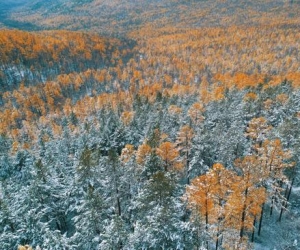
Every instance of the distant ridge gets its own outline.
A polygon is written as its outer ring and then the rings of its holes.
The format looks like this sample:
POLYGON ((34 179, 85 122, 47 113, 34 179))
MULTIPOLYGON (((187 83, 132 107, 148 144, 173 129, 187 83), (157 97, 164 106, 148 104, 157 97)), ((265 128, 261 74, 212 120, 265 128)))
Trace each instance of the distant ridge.
POLYGON ((2 10, 9 8, 4 15, 2 12, 1 20, 6 27, 11 28, 18 28, 31 30, 32 29, 57 29, 80 30, 86 30, 98 32, 104 34, 125 34, 130 31, 149 25, 157 27, 164 27, 170 25, 186 28, 197 27, 241 25, 258 25, 262 22, 267 23, 275 23, 279 20, 287 22, 299 23, 300 9, 300 1, 286 1, 282 0, 276 1, 264 0, 250 1, 218 0, 214 1, 208 0, 204 1, 168 0, 157 1, 143 0, 139 1, 133 0, 126 1, 114 0, 84 0, 78 1, 60 0, 48 1, 38 0, 25 3, 21 0, 17 2, 13 1, 3 4, 2 10), (22 3, 22 8, 17 7, 22 3))

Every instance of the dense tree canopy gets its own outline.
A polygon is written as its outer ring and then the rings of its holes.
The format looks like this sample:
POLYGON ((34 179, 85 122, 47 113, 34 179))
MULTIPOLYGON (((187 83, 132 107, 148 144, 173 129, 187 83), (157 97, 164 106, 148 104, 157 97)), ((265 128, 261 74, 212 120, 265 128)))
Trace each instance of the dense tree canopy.
POLYGON ((146 1, 128 1, 127 9, 118 1, 64 1, 65 12, 61 13, 56 0, 50 3, 48 17, 40 21, 46 5, 35 2, 36 15, 12 14, 11 19, 27 21, 50 27, 60 24, 64 27, 76 29, 99 27, 99 18, 103 21, 100 31, 109 35, 115 27, 114 35, 127 32, 125 38, 104 37, 95 33, 65 30, 30 32, 15 30, 0 29, 0 249, 173 249, 234 249, 285 248, 296 249, 300 241, 298 228, 299 196, 292 188, 299 185, 300 125, 300 54, 300 32, 298 16, 300 4, 292 2, 253 1, 146 1), (94 16, 99 6, 114 13, 106 20, 94 16), (129 24, 124 20, 135 20, 130 29, 120 29, 129 24), (69 15, 69 9, 78 11, 79 18, 69 15), (156 13, 152 11, 157 5, 161 7, 156 13))

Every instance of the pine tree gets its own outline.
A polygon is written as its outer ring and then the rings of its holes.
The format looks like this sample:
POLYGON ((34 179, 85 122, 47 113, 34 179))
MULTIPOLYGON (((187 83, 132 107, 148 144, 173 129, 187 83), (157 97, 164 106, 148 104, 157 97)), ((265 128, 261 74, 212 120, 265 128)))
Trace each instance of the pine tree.
POLYGON ((186 125, 187 126, 183 126, 178 133, 176 144, 177 144, 177 149, 180 150, 178 151, 184 155, 184 166, 187 185, 190 181, 190 156, 192 145, 192 140, 194 136, 194 134, 193 129, 186 125))

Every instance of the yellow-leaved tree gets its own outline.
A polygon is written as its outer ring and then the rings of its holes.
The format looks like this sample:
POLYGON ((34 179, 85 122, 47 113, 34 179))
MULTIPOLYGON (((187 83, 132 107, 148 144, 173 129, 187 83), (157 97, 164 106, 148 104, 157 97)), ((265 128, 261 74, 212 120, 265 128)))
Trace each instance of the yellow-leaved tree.
POLYGON ((187 187, 185 196, 188 202, 188 206, 191 210, 194 217, 200 217, 204 222, 207 235, 206 244, 208 245, 209 238, 215 239, 216 249, 218 249, 219 244, 219 240, 225 227, 225 222, 226 216, 225 205, 230 195, 233 191, 234 184, 238 178, 234 172, 226 169, 221 163, 217 163, 204 175, 199 176, 192 180, 190 185, 187 187))
POLYGON ((261 168, 259 160, 256 156, 251 155, 235 160, 235 165, 237 168, 239 175, 236 181, 233 186, 233 191, 228 198, 226 206, 226 219, 225 223, 227 227, 235 229, 239 231, 239 244, 244 244, 245 231, 251 231, 253 232, 256 221, 259 216, 261 212, 262 204, 264 204, 266 197, 266 190, 261 184, 261 180, 266 179, 267 173, 261 168))
MULTIPOLYGON (((287 194, 283 194, 284 186, 285 185, 287 190, 290 185, 290 182, 284 173, 285 169, 295 166, 293 162, 288 162, 292 155, 290 151, 283 149, 280 139, 277 138, 272 140, 267 139, 268 133, 272 130, 272 126, 268 125, 267 119, 263 117, 257 117, 259 118, 254 118, 250 121, 245 135, 251 139, 252 143, 252 154, 256 156, 258 162, 257 164, 261 174, 260 185, 266 188, 267 193, 265 198, 270 200, 271 205, 270 210, 270 215, 272 215, 274 206, 277 205, 281 210, 279 221, 287 203, 287 194)), ((260 235, 264 210, 264 202, 262 206, 258 230, 258 235, 260 235)))
POLYGON ((166 172, 170 170, 181 170, 183 166, 182 167, 182 163, 179 158, 179 152, 177 148, 175 143, 172 143, 168 141, 160 144, 160 145, 156 150, 157 155, 162 159, 164 165, 164 169, 166 172))

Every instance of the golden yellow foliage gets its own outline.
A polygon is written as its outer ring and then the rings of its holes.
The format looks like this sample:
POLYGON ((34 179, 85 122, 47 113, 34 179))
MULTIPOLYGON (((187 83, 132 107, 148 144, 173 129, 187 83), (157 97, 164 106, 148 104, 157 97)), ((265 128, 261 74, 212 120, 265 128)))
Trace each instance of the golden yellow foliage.
POLYGON ((246 136, 249 137, 255 141, 259 140, 263 140, 268 132, 273 128, 269 125, 268 124, 267 120, 263 117, 257 117, 259 118, 254 118, 250 121, 247 129, 246 136))
POLYGON ((255 93, 251 92, 250 92, 246 94, 245 93, 244 100, 247 101, 255 101, 257 99, 257 95, 255 93))
POLYGON ((127 163, 134 154, 135 153, 134 146, 130 144, 126 144, 124 148, 122 150, 121 155, 120 157, 122 162, 127 163))
POLYGON ((121 115, 121 119, 124 125, 127 126, 130 124, 133 118, 134 114, 134 112, 126 111, 124 111, 121 115))
POLYGON ((192 121, 197 125, 202 122, 203 122, 204 118, 203 113, 205 110, 204 106, 201 103, 197 102, 190 107, 188 114, 192 121))
POLYGON ((169 109, 168 107, 168 112, 173 115, 180 115, 182 113, 182 109, 179 107, 175 105, 170 105, 169 109))
POLYGON ((170 169, 181 170, 183 166, 181 162, 179 160, 179 152, 176 147, 176 145, 170 142, 164 142, 160 144, 156 151, 157 155, 162 159, 164 163, 164 167, 166 171, 169 171, 170 169))
POLYGON ((148 156, 151 154, 152 150, 152 148, 147 144, 145 143, 139 146, 137 151, 136 154, 136 162, 141 165, 143 165, 144 164, 147 157, 148 156))

